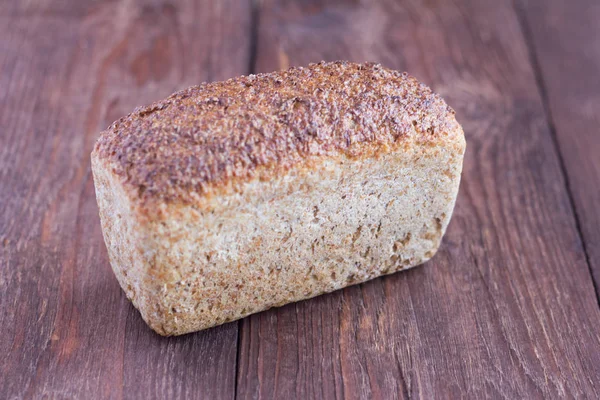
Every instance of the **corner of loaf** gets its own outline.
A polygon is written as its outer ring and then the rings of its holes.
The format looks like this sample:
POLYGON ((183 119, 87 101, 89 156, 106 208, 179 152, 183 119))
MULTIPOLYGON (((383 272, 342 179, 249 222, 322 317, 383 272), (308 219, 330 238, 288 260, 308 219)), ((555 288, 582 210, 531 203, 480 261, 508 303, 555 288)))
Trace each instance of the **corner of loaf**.
POLYGON ((121 178, 113 172, 111 167, 93 151, 91 159, 95 189, 104 240, 107 248, 111 266, 118 281, 128 298, 141 313, 143 318, 153 330, 164 335, 169 334, 162 327, 160 323, 161 303, 158 292, 161 279, 156 279, 152 253, 153 246, 150 241, 148 220, 140 209, 138 202, 132 192, 128 191, 121 178))
POLYGON ((451 216, 459 186, 465 143, 462 129, 443 100, 413 78, 374 64, 320 63, 288 71, 244 77, 190 88, 119 120, 101 135, 91 158, 103 232, 113 270, 125 292, 154 331, 164 335, 176 335, 204 329, 273 307, 325 293, 423 263, 435 254, 451 216))

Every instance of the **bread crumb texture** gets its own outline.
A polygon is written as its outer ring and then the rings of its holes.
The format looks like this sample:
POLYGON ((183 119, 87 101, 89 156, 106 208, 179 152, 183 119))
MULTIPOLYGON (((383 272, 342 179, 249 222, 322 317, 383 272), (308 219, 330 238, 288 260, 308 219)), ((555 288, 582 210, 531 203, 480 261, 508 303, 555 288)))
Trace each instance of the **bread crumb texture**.
POLYGON ((239 184, 257 177, 267 179, 311 158, 339 153, 354 157, 394 150, 407 137, 427 142, 444 140, 445 136, 459 133, 453 110, 429 88, 408 75, 371 63, 323 62, 279 72, 238 77, 221 82, 205 83, 176 93, 165 100, 137 110, 112 124, 99 138, 94 151, 98 158, 105 160, 121 179, 127 190, 145 201, 151 200, 192 202, 199 196, 234 188, 239 184))

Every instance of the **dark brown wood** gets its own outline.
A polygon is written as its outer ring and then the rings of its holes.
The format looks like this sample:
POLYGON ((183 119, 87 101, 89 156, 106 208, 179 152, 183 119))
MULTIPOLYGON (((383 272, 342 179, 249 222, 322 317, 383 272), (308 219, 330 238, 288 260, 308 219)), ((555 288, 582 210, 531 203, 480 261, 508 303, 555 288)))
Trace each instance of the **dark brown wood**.
POLYGON ((110 269, 97 215, 89 157, 92 146, 100 130, 135 107, 164 97, 174 91, 207 80, 215 80, 246 73, 250 52, 250 1, 185 1, 174 3, 146 1, 117 2, 107 1, 11 2, 0 8, 0 327, 0 398, 191 398, 232 398, 235 390, 237 323, 193 335, 164 339, 149 330, 124 296, 110 269))
MULTIPOLYGON (((600 397, 600 313, 565 182, 518 17, 511 1, 365 1, 264 1, 258 13, 259 27, 257 70, 261 72, 319 61, 338 59, 378 61, 395 68, 409 71, 435 88, 455 108, 467 134, 468 145, 462 186, 453 220, 439 254, 425 266, 314 299, 253 316, 242 321, 238 368, 237 393, 239 398, 491 398, 525 398, 600 397)), ((596 77, 590 69, 587 78, 596 77)))
POLYGON ((542 2, 521 1, 521 8, 531 47, 545 92, 549 117, 554 125, 555 133, 562 157, 589 261, 596 283, 596 293, 600 300, 600 120, 598 116, 600 109, 600 7, 596 0, 584 0, 573 2, 551 0, 542 2))

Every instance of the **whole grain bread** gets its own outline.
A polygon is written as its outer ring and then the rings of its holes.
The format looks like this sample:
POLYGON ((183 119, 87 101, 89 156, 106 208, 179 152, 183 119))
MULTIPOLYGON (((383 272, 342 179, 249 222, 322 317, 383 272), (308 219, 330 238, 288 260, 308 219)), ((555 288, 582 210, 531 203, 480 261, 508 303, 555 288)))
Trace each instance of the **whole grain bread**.
POLYGON ((176 335, 207 328, 272 307, 307 298, 420 264, 433 256, 449 221, 457 194, 465 145, 464 136, 451 108, 427 87, 410 76, 374 64, 322 63, 280 72, 246 76, 189 88, 118 120, 100 135, 92 154, 92 166, 102 226, 111 264, 120 284, 148 324, 161 335, 176 335))

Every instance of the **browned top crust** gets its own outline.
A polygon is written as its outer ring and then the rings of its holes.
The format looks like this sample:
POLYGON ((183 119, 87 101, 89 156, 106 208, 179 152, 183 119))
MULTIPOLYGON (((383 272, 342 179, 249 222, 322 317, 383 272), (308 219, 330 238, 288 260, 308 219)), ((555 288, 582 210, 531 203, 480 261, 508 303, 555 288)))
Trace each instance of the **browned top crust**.
POLYGON ((315 156, 340 154, 355 156, 369 152, 391 151, 408 137, 421 141, 439 141, 461 132, 449 106, 426 86, 406 74, 387 69, 377 64, 358 64, 346 62, 321 63, 285 71, 239 77, 220 82, 201 84, 176 93, 164 100, 139 109, 112 124, 98 139, 93 155, 120 176, 127 190, 144 200, 177 201, 187 202, 216 188, 236 182, 242 182, 270 171, 286 169, 315 156))

